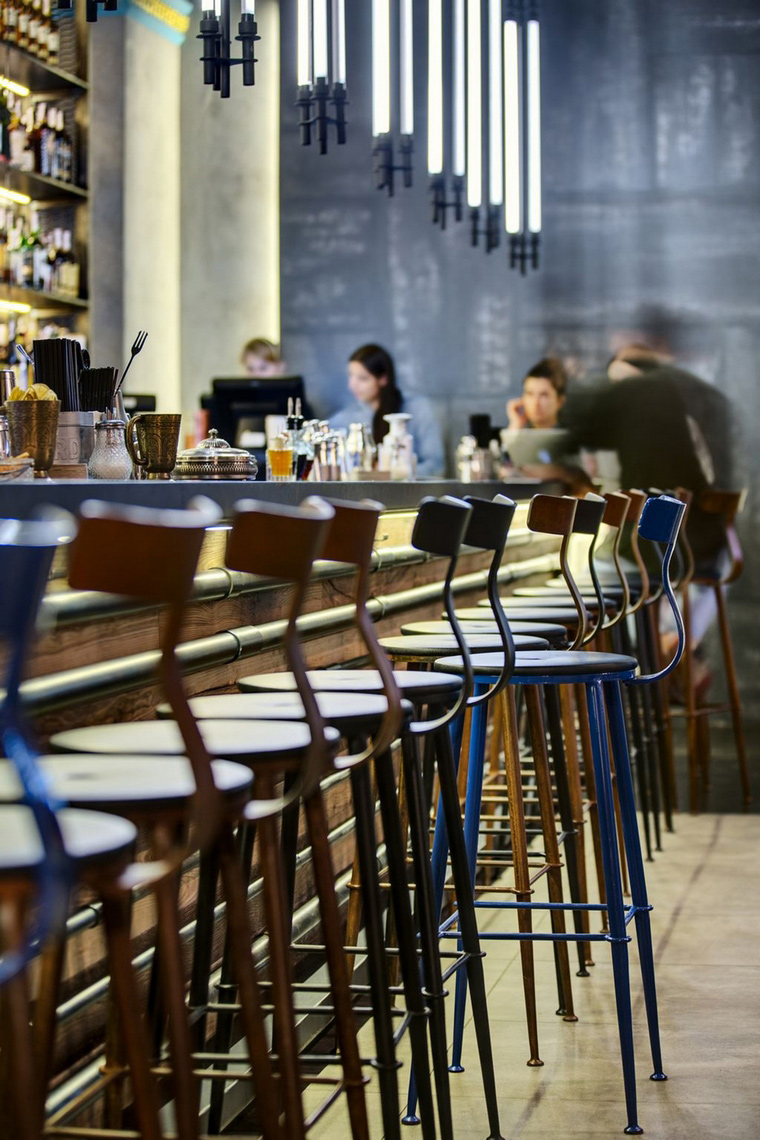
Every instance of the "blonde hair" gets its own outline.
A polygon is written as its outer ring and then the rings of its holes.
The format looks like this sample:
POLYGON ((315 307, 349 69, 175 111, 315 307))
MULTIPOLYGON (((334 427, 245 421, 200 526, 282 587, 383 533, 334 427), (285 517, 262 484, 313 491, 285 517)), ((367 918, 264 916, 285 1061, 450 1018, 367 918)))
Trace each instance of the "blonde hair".
POLYGON ((248 355, 254 355, 270 363, 281 363, 282 359, 279 346, 267 339, 262 337, 257 337, 248 341, 243 348, 241 356, 241 363, 245 363, 245 360, 248 355))

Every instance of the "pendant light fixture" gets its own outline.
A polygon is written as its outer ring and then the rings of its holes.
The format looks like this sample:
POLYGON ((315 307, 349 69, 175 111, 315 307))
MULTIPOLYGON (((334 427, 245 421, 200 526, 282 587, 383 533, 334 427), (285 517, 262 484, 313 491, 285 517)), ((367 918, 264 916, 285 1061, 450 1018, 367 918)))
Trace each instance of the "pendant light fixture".
POLYGON ((341 145, 346 143, 346 45, 345 0, 297 0, 297 79, 298 91, 297 104, 300 109, 301 145, 311 145, 315 135, 320 154, 327 154, 329 125, 335 126, 337 143, 341 145))
POLYGON ((537 3, 528 0, 522 19, 516 5, 510 5, 504 25, 503 52, 504 86, 504 224, 509 241, 510 265, 525 274, 528 266, 538 269, 540 235, 542 224, 540 59, 540 29, 537 3))
POLYGON ((432 221, 442 229, 446 228, 449 213, 453 211, 456 222, 463 219, 466 162, 465 91, 466 60, 465 13, 465 0, 428 0, 428 175, 432 209, 432 221), (445 18, 450 12, 450 22, 445 18))
POLYGON ((413 61, 413 0, 372 0, 372 124, 375 183, 377 189, 386 191, 392 197, 395 191, 396 173, 400 173, 405 188, 411 187, 413 179, 412 159, 414 122, 413 61), (398 42, 398 106, 393 98, 393 73, 394 41, 398 42), (393 128, 393 120, 397 117, 399 138, 398 149, 399 161, 395 162, 393 128))
POLYGON ((241 44, 241 56, 231 57, 232 16, 230 0, 213 0, 210 6, 208 0, 203 0, 203 8, 198 37, 202 42, 203 82, 219 92, 222 98, 230 98, 230 73, 233 66, 242 64, 242 82, 244 86, 252 86, 255 82, 254 68, 256 61, 254 57, 254 45, 259 39, 255 17, 255 0, 240 0, 240 16, 238 24, 238 33, 235 40, 241 44))
MULTIPOLYGON (((117 0, 86 0, 86 21, 92 23, 98 21, 98 6, 100 4, 105 12, 116 12, 118 8, 117 0)), ((56 6, 57 10, 64 11, 69 11, 73 9, 74 5, 73 0, 58 0, 56 6)))

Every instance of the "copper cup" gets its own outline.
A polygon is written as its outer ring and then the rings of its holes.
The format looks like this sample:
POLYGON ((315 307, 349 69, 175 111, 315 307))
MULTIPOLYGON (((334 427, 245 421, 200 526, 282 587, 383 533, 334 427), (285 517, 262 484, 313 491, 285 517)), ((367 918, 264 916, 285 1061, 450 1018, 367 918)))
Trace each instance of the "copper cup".
POLYGON ((138 468, 144 469, 149 479, 168 479, 176 464, 181 418, 181 414, 147 413, 138 413, 127 423, 126 440, 127 448, 134 465, 138 468))
POLYGON ((7 402, 6 408, 12 456, 27 454, 34 460, 34 477, 46 478, 53 464, 55 455, 59 414, 61 405, 59 400, 17 400, 7 402))

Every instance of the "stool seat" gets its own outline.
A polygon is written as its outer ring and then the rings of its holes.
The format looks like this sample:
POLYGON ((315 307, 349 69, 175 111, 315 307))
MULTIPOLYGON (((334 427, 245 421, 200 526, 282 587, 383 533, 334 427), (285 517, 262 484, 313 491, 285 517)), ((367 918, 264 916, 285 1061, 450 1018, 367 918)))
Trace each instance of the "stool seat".
MULTIPOLYGON (((183 756, 185 747, 178 725, 168 719, 93 726, 63 731, 54 735, 49 743, 55 752, 71 752, 128 755, 183 756)), ((209 721, 201 722, 199 727, 206 749, 212 757, 264 759, 269 755, 281 759, 303 753, 310 743, 310 730, 305 723, 279 721, 249 721, 243 726, 240 721, 209 721)), ((326 739, 332 747, 338 744, 341 735, 333 728, 325 728, 326 739)))
MULTIPOLYGON (((517 653, 513 678, 554 674, 558 676, 590 677, 606 674, 617 676, 634 673, 638 668, 637 659, 619 654, 588 651, 551 651, 536 653, 517 653)), ((476 654, 472 658, 473 673, 477 676, 490 676, 498 673, 503 666, 503 654, 499 653, 476 654)), ((435 669, 459 673, 463 672, 463 660, 460 655, 436 659, 435 669)))
MULTIPOLYGON (((125 865, 131 859, 137 836, 136 828, 129 821, 103 813, 65 808, 56 814, 66 851, 79 870, 85 870, 106 860, 123 859, 125 865)), ((29 807, 2 805, 0 809, 0 879, 37 873, 44 859, 44 850, 32 811, 29 807)))
MULTIPOLYGON (((552 607, 563 607, 574 606, 569 595, 564 595, 554 590, 550 590, 544 587, 523 587, 508 598, 502 598, 502 605, 516 611, 538 605, 552 607)), ((588 613, 595 613, 598 609, 598 601, 595 595, 585 594, 581 598, 588 613)))
MULTIPOLYGON (((533 607, 529 605, 517 607, 504 606, 504 612, 511 626, 513 621, 532 624, 538 622, 557 624, 576 627, 578 623, 578 614, 573 606, 562 606, 556 605, 544 606, 543 602, 537 601, 533 607)), ((473 620, 480 621, 484 620, 484 615, 491 614, 486 620, 493 620, 493 614, 489 607, 480 604, 476 607, 470 607, 456 611, 457 619, 462 620, 473 620)))
MULTIPOLYGON (((619 581, 605 581, 600 578, 600 584, 605 597, 617 600, 624 593, 619 581)), ((547 581, 541 589, 552 590, 570 596, 566 583, 563 578, 555 578, 547 581)), ((587 578, 580 578, 575 581, 583 597, 596 597, 593 582, 587 578)), ((528 596, 525 592, 517 591, 520 596, 528 596)))
MULTIPOLYGON (((199 720, 252 720, 256 719, 298 721, 305 719, 305 711, 300 695, 294 692, 272 693, 243 692, 218 694, 193 698, 189 703, 194 717, 199 720)), ((340 731, 342 735, 353 732, 370 731, 380 723, 387 711, 387 698, 378 695, 348 692, 344 693, 317 693, 316 698, 320 714, 325 722, 340 731)), ((171 719, 172 713, 169 704, 161 704, 157 710, 158 717, 171 719)), ((409 718, 413 713, 413 706, 407 701, 401 701, 404 714, 409 718)))
MULTIPOLYGON (((526 635, 546 640, 551 645, 561 645, 567 641, 567 630, 561 625, 547 623, 509 622, 513 636, 526 635)), ((428 636, 432 635, 449 634, 451 630, 451 624, 446 620, 438 621, 416 621, 401 626, 401 633, 406 636, 413 635, 428 636)), ((464 634, 498 634, 498 627, 494 620, 475 619, 460 622, 460 628, 464 634)))
MULTIPOLYGON (((158 806, 162 809, 182 807, 188 804, 197 790, 190 762, 183 757, 119 755, 97 755, 77 753, 69 755, 53 755, 40 758, 38 763, 47 781, 52 797, 76 808, 108 810, 118 805, 119 812, 129 815, 145 813, 158 806)), ((250 789, 253 778, 250 768, 224 760, 212 761, 215 786, 225 795, 237 798, 250 789)), ((0 803, 18 802, 23 793, 17 774, 8 761, 0 761, 0 803)))
MULTIPOLYGON (((379 639, 382 647, 393 657, 427 660, 448 652, 455 652, 459 647, 454 636, 444 634, 435 636, 398 636, 379 639)), ((501 648, 503 643, 500 635, 484 635, 477 634, 466 637, 467 647, 471 652, 475 652, 501 648)), ((517 649, 538 651, 549 648, 549 643, 542 638, 517 635, 513 640, 517 649)))
MULTIPOLYGON (((454 700, 461 686, 461 682, 450 675, 431 672, 396 671, 394 677, 401 692, 413 702, 422 703, 432 700, 454 700)), ((317 692, 380 692, 383 687, 379 672, 371 669, 326 669, 308 671, 309 682, 317 692)), ((237 684, 243 692, 293 692, 296 687, 292 673, 287 672, 254 675, 240 679, 237 684)))

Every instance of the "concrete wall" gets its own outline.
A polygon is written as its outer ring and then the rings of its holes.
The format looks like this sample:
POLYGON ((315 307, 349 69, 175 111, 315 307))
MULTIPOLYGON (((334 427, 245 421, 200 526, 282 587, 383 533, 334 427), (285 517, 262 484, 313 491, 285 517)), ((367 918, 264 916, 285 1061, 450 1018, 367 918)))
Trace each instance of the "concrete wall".
POLYGON ((256 6, 261 43, 257 44, 256 86, 243 89, 237 69, 233 69, 231 98, 224 100, 203 84, 195 15, 182 51, 182 104, 181 127, 182 161, 181 218, 182 374, 183 410, 190 417, 202 392, 209 390, 212 376, 239 376, 241 346, 257 334, 279 341, 280 331, 279 296, 279 7, 275 0, 264 0, 256 6))
MULTIPOLYGON (((282 292, 284 350, 328 412, 344 400, 346 356, 363 341, 377 339, 396 355, 401 385, 434 395, 451 439, 460 436, 472 411, 486 411, 503 423, 505 398, 517 392, 526 367, 550 350, 566 355, 579 375, 599 368, 616 342, 629 336, 666 338, 680 360, 726 392, 742 414, 736 445, 739 472, 753 489, 741 529, 750 554, 760 554, 760 410, 756 397, 760 334, 760 12, 756 0, 565 0, 544 0, 542 7, 544 228, 541 270, 523 279, 507 268, 506 253, 470 249, 464 225, 440 234, 429 222, 426 190, 424 113, 417 119, 415 187, 390 199, 372 189, 368 12, 363 4, 350 8, 349 143, 323 158, 298 146, 295 125, 293 59, 289 5, 283 9, 282 292)), ((424 76, 419 68, 416 105, 424 110, 424 76)), ((416 42, 423 45, 423 11, 416 42)))

